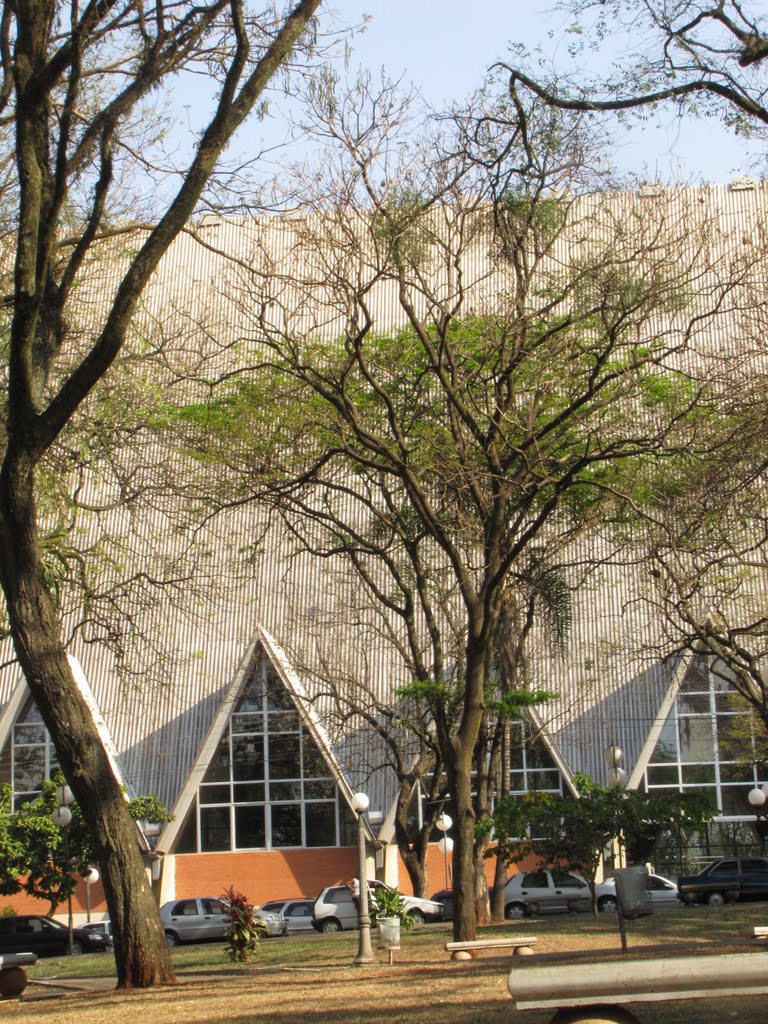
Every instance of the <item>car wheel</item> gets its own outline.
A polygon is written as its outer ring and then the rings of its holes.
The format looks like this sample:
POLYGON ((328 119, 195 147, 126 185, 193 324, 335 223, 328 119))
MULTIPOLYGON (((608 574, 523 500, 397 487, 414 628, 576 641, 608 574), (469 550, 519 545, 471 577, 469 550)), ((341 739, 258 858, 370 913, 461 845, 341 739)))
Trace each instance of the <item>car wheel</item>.
POLYGON ((178 937, 174 932, 165 932, 167 945, 170 947, 176 947, 179 943, 178 937))
POLYGON ((321 932, 326 934, 335 933, 341 931, 340 923, 334 919, 326 919, 321 923, 320 930, 321 932))
POLYGON ((719 892, 711 892, 707 897, 706 901, 708 905, 713 906, 722 906, 725 902, 725 898, 723 894, 719 892))
POLYGON ((418 910, 408 911, 411 917, 414 924, 425 924, 426 919, 422 912, 418 910))
POLYGON ((525 905, 521 903, 511 903, 505 909, 505 917, 508 919, 524 919, 527 915, 527 911, 525 905))
POLYGON ((73 940, 72 945, 72 955, 77 956, 84 954, 84 947, 82 943, 78 940, 73 940))
POLYGON ((598 900, 598 909, 602 912, 617 912, 617 898, 610 896, 604 896, 598 900))

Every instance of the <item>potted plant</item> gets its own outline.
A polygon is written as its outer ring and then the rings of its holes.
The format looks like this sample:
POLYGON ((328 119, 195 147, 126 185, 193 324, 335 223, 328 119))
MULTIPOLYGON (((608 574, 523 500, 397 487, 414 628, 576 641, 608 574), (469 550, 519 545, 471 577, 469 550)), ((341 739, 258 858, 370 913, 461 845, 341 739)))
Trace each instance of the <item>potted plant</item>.
POLYGON ((413 918, 408 912, 403 898, 397 889, 377 888, 372 894, 372 912, 378 925, 382 945, 386 948, 395 948, 399 947, 401 928, 408 930, 413 924, 413 918))

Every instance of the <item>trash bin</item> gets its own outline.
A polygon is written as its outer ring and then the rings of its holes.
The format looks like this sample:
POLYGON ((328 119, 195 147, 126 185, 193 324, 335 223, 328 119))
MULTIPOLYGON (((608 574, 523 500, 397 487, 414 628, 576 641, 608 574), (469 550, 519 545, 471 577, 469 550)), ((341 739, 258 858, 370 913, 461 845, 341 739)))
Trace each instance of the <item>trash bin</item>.
POLYGON ((381 946, 386 949, 399 948, 400 944, 400 919, 396 917, 391 918, 378 918, 378 924, 381 946))
POLYGON ((626 918, 631 919, 647 915, 652 913, 652 906, 648 890, 648 869, 644 866, 633 866, 616 870, 615 874, 617 898, 620 912, 626 918))

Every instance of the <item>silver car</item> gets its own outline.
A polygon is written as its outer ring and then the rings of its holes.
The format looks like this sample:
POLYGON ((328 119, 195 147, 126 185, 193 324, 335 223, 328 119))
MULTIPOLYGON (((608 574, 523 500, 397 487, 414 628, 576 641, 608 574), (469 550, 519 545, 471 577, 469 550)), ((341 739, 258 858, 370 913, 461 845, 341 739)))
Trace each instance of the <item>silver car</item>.
MULTIPOLYGON (((646 888, 651 905, 655 908, 661 906, 683 906, 678 898, 678 888, 675 882, 661 876, 649 873, 646 888)), ((616 892, 615 879, 611 877, 596 885, 596 895, 599 910, 603 912, 616 912, 618 903, 616 892)))
POLYGON ((198 942, 217 939, 223 939, 228 937, 231 922, 226 904, 216 897, 193 897, 168 902, 160 907, 160 914, 169 946, 174 946, 182 942, 198 942))
POLYGON ((575 873, 556 870, 539 869, 510 876, 505 887, 505 916, 509 919, 521 918, 535 914, 555 912, 586 911, 591 908, 591 896, 589 888, 585 880, 575 873))
POLYGON ((259 908, 256 914, 264 923, 267 928, 267 935, 284 935, 302 931, 312 931, 313 899, 286 899, 270 901, 259 908))

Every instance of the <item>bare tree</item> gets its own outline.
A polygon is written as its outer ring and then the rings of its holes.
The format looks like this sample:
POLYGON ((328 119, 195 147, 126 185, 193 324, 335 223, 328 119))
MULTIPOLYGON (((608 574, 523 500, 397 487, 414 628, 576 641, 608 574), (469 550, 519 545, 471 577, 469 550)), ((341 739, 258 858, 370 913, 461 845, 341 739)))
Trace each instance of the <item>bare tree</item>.
POLYGON ((558 82, 544 82, 520 68, 506 64, 513 93, 519 83, 551 105, 564 110, 586 112, 629 111, 671 102, 683 110, 716 112, 740 133, 747 134, 768 123, 768 81, 764 75, 768 53, 768 22, 759 5, 729 0, 706 2, 687 0, 612 0, 565 0, 561 8, 581 18, 594 13, 594 21, 580 26, 580 37, 597 50, 606 40, 615 46, 617 38, 626 40, 627 49, 615 63, 612 77, 572 83, 564 77, 558 82))
POLYGON ((354 96, 337 96, 329 86, 315 93, 317 123, 331 147, 322 167, 302 179, 307 206, 281 224, 279 255, 270 229, 254 225, 253 252, 234 264, 221 289, 238 308, 240 345, 252 344, 251 384, 228 384, 227 407, 239 425, 238 464, 255 468, 230 483, 231 501, 260 501, 281 525, 284 549, 343 564, 364 593, 368 632, 386 640, 407 694, 425 707, 444 764, 455 824, 455 935, 466 939, 475 933, 475 809, 472 791, 477 742, 486 719, 490 678, 508 581, 537 547, 563 543, 611 514, 622 481, 645 459, 662 462, 697 444, 689 414, 698 401, 696 379, 682 370, 690 350, 714 321, 731 277, 711 272, 718 257, 707 226, 679 199, 576 197, 586 145, 578 125, 549 112, 481 99, 479 115, 461 117, 451 138, 433 136, 416 152, 395 131, 403 114, 389 89, 377 92, 368 83, 354 96), (655 402, 659 378, 668 374, 675 403, 655 402))
POLYGON ((100 865, 113 927, 119 987, 145 986, 175 980, 164 936, 139 854, 133 822, 88 709, 72 676, 61 635, 60 615, 41 551, 36 484, 36 469, 122 350, 142 293, 161 258, 194 211, 226 146, 309 28, 321 0, 302 0, 283 15, 273 9, 254 16, 239 0, 145 5, 132 2, 67 6, 56 2, 22 3, 4 7, 2 23, 0 114, 14 165, 5 165, 8 220, 16 234, 9 334, 6 421, 0 484, 0 574, 14 646, 31 692, 55 744, 62 767, 85 814, 100 865), (148 113, 148 101, 183 73, 204 69, 216 82, 219 96, 173 193, 135 249, 119 267, 112 295, 84 338, 72 336, 82 292, 88 294, 89 253, 100 239, 114 231, 126 210, 141 205, 142 190, 154 175, 152 137, 135 138, 136 127, 159 125, 148 113))

